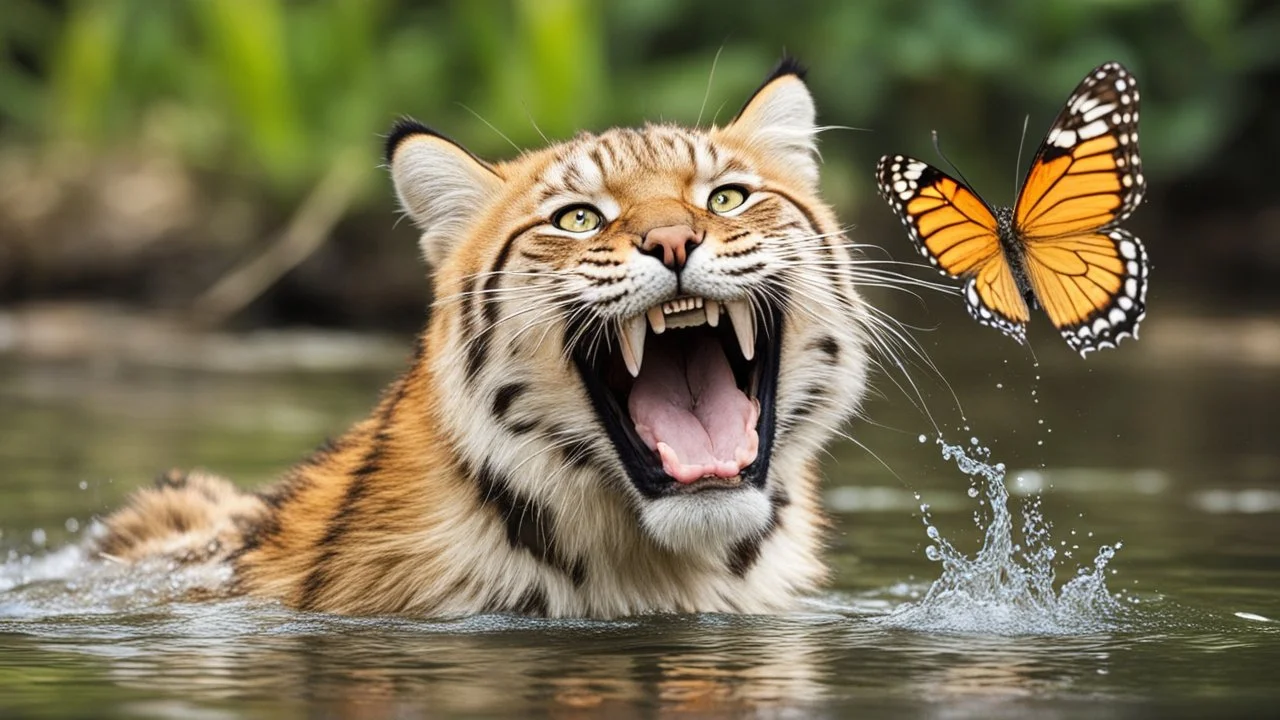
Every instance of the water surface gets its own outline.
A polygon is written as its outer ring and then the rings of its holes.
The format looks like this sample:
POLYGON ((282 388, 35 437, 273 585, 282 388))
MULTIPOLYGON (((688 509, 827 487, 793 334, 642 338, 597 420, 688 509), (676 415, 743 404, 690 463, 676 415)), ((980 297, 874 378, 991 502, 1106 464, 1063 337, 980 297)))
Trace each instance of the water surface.
POLYGON ((1257 716, 1280 699, 1275 678, 1280 662, 1280 453, 1273 440, 1280 428, 1271 400, 1280 395, 1280 380, 1268 367, 1158 362, 1138 345, 1088 361, 1040 350, 1041 368, 1015 349, 942 366, 965 414, 935 376, 912 369, 937 428, 885 377, 867 411, 880 425, 854 424, 853 439, 833 446, 825 492, 833 515, 831 586, 795 614, 768 617, 660 616, 613 622, 537 621, 495 615, 444 622, 405 618, 354 619, 293 612, 255 600, 195 604, 164 602, 165 582, 76 557, 73 542, 132 489, 169 466, 208 466, 251 486, 262 482, 371 407, 387 373, 233 375, 152 370, 106 364, 0 363, 0 583, 0 715, 127 717, 359 717, 473 714, 650 716, 656 714, 872 716, 891 712, 940 717, 1257 716), (985 490, 940 455, 937 434, 964 446, 974 437, 1004 466, 1016 533, 1025 503, 1038 501, 1054 552, 1056 587, 1093 565, 1101 546, 1122 546, 1104 569, 1106 593, 1123 610, 1094 625, 1068 623, 1026 635, 989 623, 992 608, 958 607, 968 631, 886 621, 926 595, 943 568, 927 556, 926 522, 961 555, 975 555, 992 512, 985 490))

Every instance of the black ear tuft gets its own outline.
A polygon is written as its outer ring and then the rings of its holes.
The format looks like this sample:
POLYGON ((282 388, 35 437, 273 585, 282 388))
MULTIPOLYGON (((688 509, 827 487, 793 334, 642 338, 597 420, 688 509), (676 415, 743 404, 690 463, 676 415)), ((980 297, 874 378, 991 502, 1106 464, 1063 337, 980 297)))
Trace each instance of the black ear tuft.
POLYGON ((404 116, 397 120, 386 137, 384 147, 384 157, 387 164, 391 163, 394 154, 400 143, 409 137, 416 135, 428 135, 440 137, 444 136, 410 117, 404 116))
POLYGON ((794 57, 784 53, 778 63, 766 79, 761 86, 762 87, 779 78, 788 75, 793 75, 802 81, 806 79, 808 68, 802 64, 794 57))

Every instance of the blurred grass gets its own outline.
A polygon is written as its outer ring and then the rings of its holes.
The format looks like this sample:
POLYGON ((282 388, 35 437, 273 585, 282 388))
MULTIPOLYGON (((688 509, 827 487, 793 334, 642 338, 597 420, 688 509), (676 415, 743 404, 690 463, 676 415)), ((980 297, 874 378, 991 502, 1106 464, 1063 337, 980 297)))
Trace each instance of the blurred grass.
MULTIPOLYGON (((1106 58, 1126 61, 1145 82, 1147 114, 1163 118, 1145 126, 1144 151, 1172 179, 1191 171, 1220 146, 1250 106, 1269 99, 1254 95, 1250 75, 1280 67, 1280 10, 1240 1, 1054 0, 1033 4, 1010 0, 938 2, 815 2, 796 7, 747 0, 729 8, 662 1, 527 0, 426 3, 391 0, 156 2, 149 0, 77 0, 60 5, 30 0, 9 0, 0 37, 7 49, 0 95, 3 142, 80 143, 92 149, 131 142, 149 117, 168 108, 175 123, 184 161, 260 184, 280 200, 294 199, 352 144, 376 148, 376 137, 398 113, 411 113, 467 138, 483 154, 511 154, 501 138, 478 129, 469 107, 521 146, 539 142, 534 122, 552 138, 645 116, 693 121, 717 50, 724 49, 712 95, 733 108, 785 48, 810 63, 825 121, 875 129, 875 146, 923 146, 931 129, 939 128, 959 156, 982 168, 990 155, 1011 155, 1016 142, 1006 133, 1031 111, 1036 130, 1083 72, 1106 58)), ((869 144, 864 137, 835 144, 869 144)))
MULTIPOLYGON (((655 0, 483 0, 453 3, 400 0, 173 0, 5 0, 0 31, 0 153, 17 148, 29 157, 63 157, 62 175, 124 155, 159 155, 195 179, 207 204, 230 192, 260 221, 226 233, 240 258, 252 253, 344 158, 366 156, 370 169, 379 162, 379 136, 399 114, 412 114, 490 158, 584 130, 650 120, 726 122, 785 49, 809 65, 823 124, 863 128, 873 132, 832 131, 822 137, 829 196, 846 214, 873 200, 870 169, 879 155, 892 150, 931 156, 929 131, 938 130, 948 154, 994 202, 1008 202, 1023 118, 1030 115, 1027 145, 1034 144, 1067 93, 1088 69, 1105 60, 1122 60, 1143 80, 1143 160, 1154 188, 1173 188, 1190 181, 1259 189, 1271 169, 1255 155, 1235 157, 1240 135, 1272 115, 1277 98, 1261 80, 1280 76, 1280 5, 1239 0, 1001 0, 814 2, 793 5, 753 0, 726 5, 655 0)), ((347 213, 352 218, 391 210, 385 176, 365 172, 347 213)), ((0 265, 7 238, 0 221, 0 265)))

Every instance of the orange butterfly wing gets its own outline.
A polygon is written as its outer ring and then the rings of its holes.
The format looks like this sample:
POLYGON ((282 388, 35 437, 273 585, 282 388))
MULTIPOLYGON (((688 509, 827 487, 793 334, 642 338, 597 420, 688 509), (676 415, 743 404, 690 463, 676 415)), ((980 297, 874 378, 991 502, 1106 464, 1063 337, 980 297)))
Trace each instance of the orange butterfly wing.
POLYGON ((1014 234, 1022 245, 1026 275, 1038 301, 1070 346, 1083 354, 1102 347, 1113 347, 1122 337, 1137 335, 1138 324, 1144 318, 1148 268, 1147 254, 1139 239, 1115 226, 1128 217, 1142 200, 1145 184, 1138 147, 1139 90, 1135 79, 1119 63, 1107 63, 1090 73, 1067 101, 1036 154, 1014 209, 1014 234))
POLYGON ((927 163, 900 155, 882 157, 877 168, 877 183, 881 194, 898 215, 921 253, 944 274, 967 280, 964 291, 967 309, 980 323, 999 329, 1021 343, 1025 340, 1025 326, 1030 314, 1018 282, 1006 257, 999 238, 1000 222, 991 208, 964 184, 927 163))

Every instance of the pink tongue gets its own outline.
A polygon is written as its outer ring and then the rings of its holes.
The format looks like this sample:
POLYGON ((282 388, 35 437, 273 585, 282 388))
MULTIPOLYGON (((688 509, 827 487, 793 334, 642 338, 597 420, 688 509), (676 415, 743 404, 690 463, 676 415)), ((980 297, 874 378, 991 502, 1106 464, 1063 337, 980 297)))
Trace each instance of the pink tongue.
POLYGON ((688 343, 679 343, 674 338, 650 337, 640 375, 636 379, 629 397, 629 410, 639 436, 649 448, 658 452, 665 472, 680 483, 691 483, 704 477, 733 478, 755 459, 758 451, 758 437, 755 428, 759 413, 758 403, 738 389, 727 360, 718 342, 708 337, 699 337, 688 343))

